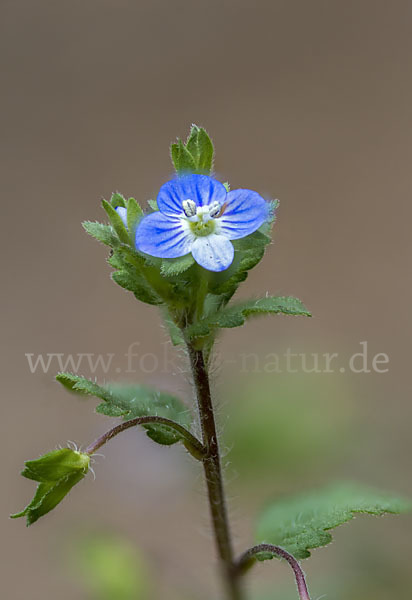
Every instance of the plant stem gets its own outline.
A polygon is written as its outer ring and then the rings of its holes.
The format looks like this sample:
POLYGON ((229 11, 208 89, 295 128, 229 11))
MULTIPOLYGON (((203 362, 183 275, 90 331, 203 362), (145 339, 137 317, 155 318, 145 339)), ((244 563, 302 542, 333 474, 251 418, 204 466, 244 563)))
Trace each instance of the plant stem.
POLYGON ((124 422, 114 427, 102 435, 98 438, 86 448, 85 453, 91 455, 94 453, 111 439, 129 428, 139 425, 145 425, 152 424, 165 425, 177 431, 182 437, 182 439, 186 447, 193 456, 201 461, 205 453, 205 450, 201 442, 180 424, 166 418, 158 416, 141 416, 124 422))
POLYGON ((269 544, 260 544, 249 549, 236 561, 235 568, 238 573, 243 574, 256 562, 256 555, 260 553, 270 553, 286 560, 293 569, 299 594, 300 600, 310 600, 309 594, 305 579, 304 573, 297 560, 289 553, 280 547, 269 544))
POLYGON ((187 345, 194 384, 195 385, 203 443, 206 452, 203 463, 211 515, 216 545, 223 577, 226 586, 228 598, 232 600, 242 600, 239 574, 234 567, 234 559, 222 478, 220 455, 213 407, 212 402, 209 377, 202 350, 195 349, 189 342, 187 345))

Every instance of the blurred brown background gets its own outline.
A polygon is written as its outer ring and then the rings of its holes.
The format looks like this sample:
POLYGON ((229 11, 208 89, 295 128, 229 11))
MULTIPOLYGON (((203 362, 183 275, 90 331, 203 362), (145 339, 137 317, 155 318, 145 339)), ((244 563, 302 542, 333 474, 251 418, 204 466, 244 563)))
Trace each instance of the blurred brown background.
MULTIPOLYGON (((95 466, 96 482, 89 476, 55 512, 26 530, 23 521, 8 521, 7 515, 20 509, 33 493, 33 484, 18 475, 24 461, 71 439, 84 445, 110 426, 111 421, 93 413, 94 401, 80 402, 54 384, 55 363, 48 373, 30 373, 25 353, 114 353, 120 362, 130 343, 139 341, 139 350, 162 356, 165 338, 155 309, 141 305, 110 281, 105 249, 86 236, 79 222, 104 218, 98 202, 116 189, 145 203, 172 173, 167 146, 178 136, 185 136, 192 121, 208 128, 217 149, 216 172, 234 187, 248 187, 282 200, 273 245, 240 292, 244 295, 267 292, 297 295, 313 310, 314 319, 267 318, 223 335, 220 351, 225 358, 244 352, 337 352, 344 358, 360 350, 360 341, 367 341, 370 353, 386 352, 391 360, 386 374, 315 374, 279 379, 282 393, 276 395, 276 377, 236 376, 236 369, 219 370, 217 392, 224 402, 220 410, 222 427, 230 413, 236 438, 237 396, 228 397, 230 373, 239 383, 264 385, 268 391, 261 424, 281 417, 288 426, 280 447, 267 430, 267 448, 273 452, 273 467, 264 447, 253 456, 253 468, 247 470, 248 438, 240 423, 237 454, 227 453, 229 490, 238 552, 253 541, 253 518, 268 495, 303 490, 337 478, 352 479, 411 495, 410 437, 411 225, 412 2, 395 0, 319 1, 142 1, 111 0, 1 1, 1 181, 3 201, 2 417, 1 586, 4 600, 87 599, 96 597, 70 558, 84 537, 100 530, 138 546, 148 584, 142 597, 190 600, 220 598, 201 475, 180 448, 158 448, 141 432, 130 432, 110 443, 95 466)), ((316 551, 305 565, 313 595, 343 600, 410 599, 411 517, 375 519, 365 517, 338 530, 331 548, 316 551)), ((251 600, 296 597, 288 567, 272 562, 257 568, 249 579, 251 600)), ((174 371, 136 372, 134 378, 190 395, 181 356, 174 371)), ((243 410, 259 422, 259 400, 254 396, 243 410)), ((107 379, 122 378, 114 366, 107 379)))

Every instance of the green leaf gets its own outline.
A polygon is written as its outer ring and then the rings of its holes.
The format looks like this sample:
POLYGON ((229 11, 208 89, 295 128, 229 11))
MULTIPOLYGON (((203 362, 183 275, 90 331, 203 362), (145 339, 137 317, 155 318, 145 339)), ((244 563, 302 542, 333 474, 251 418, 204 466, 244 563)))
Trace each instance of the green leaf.
MULTIPOLYGON (((111 401, 98 405, 96 412, 109 416, 123 416, 126 421, 140 416, 160 416, 168 418, 188 428, 191 423, 191 415, 187 408, 180 399, 165 393, 140 385, 109 385, 112 396, 111 401)), ((144 425, 148 436, 159 444, 170 445, 180 441, 182 437, 175 430, 163 425, 144 425)))
POLYGON ((243 325, 248 317, 261 314, 281 314, 297 316, 312 316, 299 299, 292 297, 268 297, 238 303, 227 306, 224 310, 220 312, 217 321, 218 327, 235 327, 243 325))
POLYGON ((134 248, 135 233, 137 225, 143 216, 143 212, 140 206, 134 198, 129 198, 126 203, 127 213, 127 220, 128 228, 131 244, 134 248))
POLYGON ((95 222, 86 221, 81 224, 87 233, 102 243, 113 248, 119 246, 120 242, 118 237, 111 226, 95 222))
MULTIPOLYGON (((112 417, 122 417, 127 420, 142 416, 159 416, 168 418, 186 427, 191 425, 191 415, 187 408, 180 399, 163 392, 158 391, 148 387, 139 385, 123 385, 115 384, 101 386, 82 377, 68 373, 61 373, 55 378, 69 390, 82 395, 92 395, 104 401, 96 407, 96 412, 112 417)), ((164 425, 150 425, 144 425, 148 436, 159 444, 170 445, 176 443, 182 439, 178 432, 164 425)))
POLYGON ((116 192, 112 194, 110 201, 111 206, 115 209, 116 208, 120 206, 121 207, 126 208, 126 205, 127 206, 125 197, 121 194, 117 192, 116 192))
MULTIPOLYGON (((127 246, 123 245, 117 249, 110 258, 108 262, 117 268, 121 268, 128 269, 130 266, 136 269, 140 272, 143 268, 147 262, 146 258, 141 254, 137 252, 133 249, 127 246), (117 258, 113 260, 115 256, 117 258)), ((159 261, 162 259, 155 259, 159 261)))
POLYGON ((152 285, 148 281, 145 275, 149 272, 145 267, 146 259, 139 255, 129 247, 122 246, 114 251, 113 255, 108 260, 109 264, 118 270, 112 273, 112 280, 125 289, 134 293, 135 297, 139 300, 148 304, 155 305, 162 304, 163 300, 156 292, 152 285))
MULTIPOLYGON (((190 293, 186 280, 169 280, 161 274, 162 259, 141 254, 129 247, 124 245, 115 250, 113 254, 108 260, 109 264, 115 268, 118 272, 112 274, 112 279, 122 287, 134 293, 137 299, 152 305, 159 305, 166 302, 172 304, 177 308, 187 304, 190 293)), ((187 262, 184 266, 188 266, 187 262)))
POLYGON ((412 508, 410 501, 381 493, 358 484, 338 484, 322 490, 278 501, 267 507, 259 520, 257 530, 257 536, 260 541, 280 546, 289 552, 298 559, 303 559, 310 556, 310 550, 327 545, 332 541, 330 530, 354 518, 357 513, 364 513, 375 515, 382 515, 386 513, 397 514, 408 511, 412 508))
POLYGON ((169 332, 170 337, 173 345, 176 346, 184 344, 184 339, 181 331, 175 323, 172 318, 168 310, 166 308, 162 311, 163 313, 163 319, 166 326, 169 332))
POLYGON ((147 202, 152 210, 154 211, 158 211, 159 209, 157 203, 157 201, 152 199, 149 199, 147 202))
POLYGON ((190 133, 186 143, 179 139, 176 143, 171 144, 171 158, 178 175, 189 173, 196 173, 210 175, 213 164, 214 150, 213 145, 205 129, 201 128, 196 125, 192 125, 190 133))
POLYGON ((68 391, 82 395, 94 396, 103 400, 110 401, 111 399, 111 395, 107 388, 100 386, 96 383, 85 378, 71 373, 62 372, 57 374, 56 380, 64 386, 68 391))
POLYGON ((172 259, 162 259, 161 271, 162 275, 168 277, 173 277, 185 271, 191 267, 195 262, 193 257, 190 253, 180 257, 172 259))
POLYGON ((192 338, 203 337, 207 336, 217 328, 231 328, 243 325, 248 317, 261 314, 280 314, 299 316, 311 316, 310 312, 305 308, 301 301, 293 297, 266 297, 259 299, 246 301, 232 304, 211 314, 188 328, 187 335, 192 338))
POLYGON ((194 124, 193 123, 189 137, 186 143, 186 148, 190 153, 194 159, 196 172, 208 175, 210 175, 213 164, 214 148, 211 140, 205 129, 201 128, 194 124))
POLYGON ((239 252, 246 252, 250 250, 258 250, 259 252, 265 248, 271 241, 270 236, 265 234, 258 230, 252 234, 243 238, 238 239, 232 241, 236 251, 239 252))
POLYGON ((48 453, 35 460, 27 461, 21 474, 27 478, 39 482, 34 498, 24 510, 10 517, 17 518, 25 516, 29 526, 56 507, 69 492, 75 484, 85 477, 89 468, 90 456, 86 454, 67 448, 63 448, 48 453))
POLYGON ((235 255, 233 263, 227 270, 212 275, 209 284, 209 291, 216 295, 220 295, 225 299, 223 303, 227 303, 236 291, 240 283, 247 279, 248 271, 258 264, 263 257, 266 247, 271 241, 270 237, 261 231, 256 231, 251 235, 233 242, 235 249, 235 255))
POLYGON ((179 142, 171 144, 171 158, 175 168, 176 172, 180 175, 187 173, 194 173, 196 170, 196 165, 194 159, 183 143, 181 139, 177 141, 179 142))
POLYGON ((120 216, 112 205, 105 200, 103 200, 102 205, 107 214, 114 229, 119 237, 120 241, 124 243, 129 245, 130 241, 129 234, 120 216))
POLYGON ((125 289, 134 293, 135 297, 142 302, 152 305, 158 305, 162 303, 162 301, 144 281, 140 276, 138 272, 134 270, 130 267, 129 269, 121 269, 112 273, 112 280, 125 289))

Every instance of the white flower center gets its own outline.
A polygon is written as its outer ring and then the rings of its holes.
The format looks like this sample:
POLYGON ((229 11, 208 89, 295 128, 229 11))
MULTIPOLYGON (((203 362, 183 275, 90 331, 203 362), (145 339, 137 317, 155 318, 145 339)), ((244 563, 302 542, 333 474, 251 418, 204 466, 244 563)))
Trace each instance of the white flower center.
POLYGON ((220 216, 221 212, 221 204, 217 201, 213 201, 211 204, 203 206, 197 206, 195 202, 190 199, 183 200, 182 207, 193 235, 200 236, 206 236, 216 232, 219 227, 216 217, 220 216))
POLYGON ((214 201, 210 204, 205 206, 197 206, 195 202, 191 199, 187 199, 182 202, 182 207, 186 217, 193 221, 206 221, 212 218, 218 217, 221 212, 222 207, 218 201, 214 201))

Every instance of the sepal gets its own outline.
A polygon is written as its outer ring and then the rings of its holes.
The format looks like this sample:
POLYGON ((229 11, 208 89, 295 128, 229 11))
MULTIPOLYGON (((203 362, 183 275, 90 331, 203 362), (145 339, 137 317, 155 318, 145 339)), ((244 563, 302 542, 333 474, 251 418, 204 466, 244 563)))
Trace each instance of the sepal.
POLYGON ((126 208, 126 199, 122 194, 118 192, 114 192, 111 197, 110 202, 111 206, 115 209, 118 207, 126 208))
POLYGON ((171 157, 177 174, 181 175, 189 173, 210 175, 213 166, 214 150, 212 142, 206 130, 196 125, 192 125, 190 133, 185 144, 180 138, 176 143, 171 144, 171 157))
POLYGON ((21 474, 27 478, 39 482, 36 492, 32 500, 24 510, 19 513, 11 515, 11 519, 25 516, 29 526, 56 507, 76 484, 84 478, 88 471, 90 462, 90 455, 67 448, 63 448, 48 453, 35 460, 26 461, 24 469, 21 474))
POLYGON ((139 222, 143 216, 143 211, 137 201, 133 198, 129 198, 126 203, 127 215, 127 226, 132 247, 134 248, 135 244, 135 236, 136 228, 139 222))
POLYGON ((114 207, 110 203, 103 199, 102 205, 108 216, 111 223, 121 242, 125 244, 130 244, 130 237, 128 232, 121 217, 114 207))

